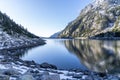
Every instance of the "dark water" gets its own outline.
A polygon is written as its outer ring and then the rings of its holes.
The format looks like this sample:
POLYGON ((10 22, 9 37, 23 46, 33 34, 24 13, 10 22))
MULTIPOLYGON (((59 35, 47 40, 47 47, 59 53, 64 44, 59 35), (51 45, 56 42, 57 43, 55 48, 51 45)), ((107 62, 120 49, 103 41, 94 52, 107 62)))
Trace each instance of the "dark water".
POLYGON ((108 41, 90 40, 72 40, 54 39, 47 39, 47 44, 43 46, 41 46, 34 48, 30 49, 23 54, 22 57, 23 60, 33 60, 38 63, 48 62, 48 63, 56 65, 58 68, 63 69, 72 69, 76 68, 81 69, 87 69, 99 72, 109 72, 111 73, 118 72, 119 74, 120 70, 120 41, 108 41))

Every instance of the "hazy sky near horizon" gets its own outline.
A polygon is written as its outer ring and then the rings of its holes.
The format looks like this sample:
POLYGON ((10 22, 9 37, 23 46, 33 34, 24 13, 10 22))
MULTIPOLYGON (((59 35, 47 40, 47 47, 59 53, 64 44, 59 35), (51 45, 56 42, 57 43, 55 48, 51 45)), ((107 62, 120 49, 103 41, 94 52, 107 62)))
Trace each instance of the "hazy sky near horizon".
POLYGON ((55 33, 62 30, 66 27, 68 23, 75 19, 80 13, 81 9, 82 9, 87 5, 93 1, 91 0, 0 0, 0 11, 7 14, 12 19, 17 23, 22 25, 26 28, 31 32, 39 36, 46 37, 48 37, 54 33, 55 33))

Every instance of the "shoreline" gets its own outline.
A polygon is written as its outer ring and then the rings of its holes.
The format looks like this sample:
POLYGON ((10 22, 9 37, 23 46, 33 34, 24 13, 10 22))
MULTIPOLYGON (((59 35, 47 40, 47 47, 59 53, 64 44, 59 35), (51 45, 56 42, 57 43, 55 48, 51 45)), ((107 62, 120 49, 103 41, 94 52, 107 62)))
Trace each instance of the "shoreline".
MULTIPOLYGON (((75 69, 67 70, 63 70, 57 69, 57 66, 47 63, 44 63, 40 64, 36 63, 33 61, 29 61, 20 59, 19 55, 20 57, 22 54, 23 49, 26 49, 25 52, 26 50, 27 52, 27 48, 32 48, 34 46, 34 47, 39 45, 31 45, 30 47, 27 46, 18 48, 19 47, 13 48, 12 48, 0 50, 0 80, 99 80, 97 79, 101 80, 105 79, 108 80, 112 80, 114 79, 119 80, 120 78, 120 76, 119 75, 103 73, 97 72, 99 73, 86 70, 75 69), (20 51, 21 53, 19 53, 20 51), (16 50, 17 49, 19 50, 16 50)), ((35 43, 38 44, 38 42, 35 43)))

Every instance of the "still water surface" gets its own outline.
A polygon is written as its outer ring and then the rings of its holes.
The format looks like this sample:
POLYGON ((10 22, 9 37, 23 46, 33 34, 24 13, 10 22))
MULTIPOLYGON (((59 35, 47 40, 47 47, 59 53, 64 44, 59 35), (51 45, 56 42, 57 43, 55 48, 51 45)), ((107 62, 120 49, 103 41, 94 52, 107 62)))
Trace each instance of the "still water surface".
POLYGON ((46 39, 46 42, 47 44, 30 49, 23 55, 22 54, 22 59, 25 60, 34 60, 36 62, 41 64, 41 63, 45 62, 56 65, 59 69, 72 69, 76 68, 81 69, 87 69, 99 72, 109 72, 111 73, 116 72, 120 72, 120 41, 111 41, 93 40, 75 40, 69 39, 71 40, 65 39, 46 39))

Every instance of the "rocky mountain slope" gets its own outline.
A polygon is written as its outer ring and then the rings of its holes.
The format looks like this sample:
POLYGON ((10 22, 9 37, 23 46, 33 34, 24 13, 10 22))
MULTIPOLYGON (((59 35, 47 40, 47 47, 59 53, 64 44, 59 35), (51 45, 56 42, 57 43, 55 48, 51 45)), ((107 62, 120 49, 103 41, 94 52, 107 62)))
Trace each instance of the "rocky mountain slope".
POLYGON ((80 14, 74 21, 70 22, 64 30, 60 33, 59 37, 65 38, 66 37, 70 37, 74 38, 83 37, 87 38, 90 37, 120 37, 120 0, 95 0, 95 1, 87 6, 82 10, 80 14))
POLYGON ((27 28, 26 30, 23 26, 17 24, 12 20, 5 14, 4 15, 1 11, 0 14, 0 49, 5 49, 23 47, 34 46, 40 44, 44 44, 44 41, 40 38, 37 36, 33 34, 28 31, 27 32, 27 28))

